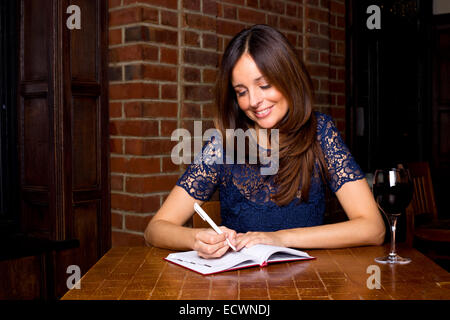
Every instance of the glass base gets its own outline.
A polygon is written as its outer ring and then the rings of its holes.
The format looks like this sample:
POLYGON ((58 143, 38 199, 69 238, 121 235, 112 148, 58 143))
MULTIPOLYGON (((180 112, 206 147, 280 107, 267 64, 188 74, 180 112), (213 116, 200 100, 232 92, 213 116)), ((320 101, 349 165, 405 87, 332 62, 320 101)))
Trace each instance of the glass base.
POLYGON ((396 254, 389 254, 389 255, 382 257, 375 258, 375 261, 382 264, 407 264, 411 262, 411 259, 409 258, 404 258, 396 254))

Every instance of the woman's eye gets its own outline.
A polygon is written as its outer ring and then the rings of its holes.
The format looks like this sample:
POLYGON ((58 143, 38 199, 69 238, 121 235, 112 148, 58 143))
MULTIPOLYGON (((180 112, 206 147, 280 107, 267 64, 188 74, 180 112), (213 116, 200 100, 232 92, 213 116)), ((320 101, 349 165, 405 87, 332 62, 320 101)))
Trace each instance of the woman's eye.
POLYGON ((239 91, 241 92, 236 92, 237 96, 240 97, 245 95, 246 91, 239 91))
POLYGON ((267 89, 271 88, 271 85, 269 84, 262 86, 259 87, 262 89, 267 89))

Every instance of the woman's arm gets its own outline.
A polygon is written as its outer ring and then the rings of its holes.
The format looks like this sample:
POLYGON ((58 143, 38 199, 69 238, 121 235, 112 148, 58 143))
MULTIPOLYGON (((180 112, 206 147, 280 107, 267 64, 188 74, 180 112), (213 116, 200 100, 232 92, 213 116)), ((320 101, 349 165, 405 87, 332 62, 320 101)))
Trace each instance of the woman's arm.
POLYGON ((156 214, 150 221, 145 231, 144 236, 147 244, 160 247, 178 250, 194 250, 198 251, 200 256, 207 258, 221 256, 229 249, 226 239, 227 235, 233 245, 235 244, 234 239, 236 235, 234 231, 222 227, 224 233, 219 235, 211 229, 204 229, 184 227, 183 225, 187 222, 194 212, 193 206, 196 201, 200 206, 203 202, 195 199, 188 194, 182 187, 175 186, 161 207, 156 214))
POLYGON ((238 250, 245 246, 251 246, 255 244, 260 243, 299 248, 336 248, 367 245, 378 245, 384 242, 385 228, 383 220, 380 214, 373 196, 365 179, 361 179, 345 183, 336 193, 338 199, 349 219, 348 221, 332 224, 310 227, 281 230, 274 232, 251 232, 244 234, 239 234, 237 238, 237 248, 238 250))

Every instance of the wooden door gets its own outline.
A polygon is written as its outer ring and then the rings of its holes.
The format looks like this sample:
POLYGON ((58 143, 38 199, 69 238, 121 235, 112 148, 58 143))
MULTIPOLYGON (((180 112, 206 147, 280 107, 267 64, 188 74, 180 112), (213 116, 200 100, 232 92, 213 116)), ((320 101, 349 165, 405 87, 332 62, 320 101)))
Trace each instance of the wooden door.
POLYGON ((444 15, 437 15, 433 17, 433 50, 432 54, 433 66, 433 85, 432 110, 433 138, 432 142, 433 150, 433 159, 431 168, 437 201, 439 218, 450 219, 450 205, 448 199, 450 192, 450 14, 444 15))
POLYGON ((108 14, 107 1, 97 0, 20 0, 20 47, 18 110, 18 127, 21 206, 20 225, 24 233, 54 240, 78 239, 81 247, 74 252, 57 258, 61 260, 60 267, 55 272, 56 281, 65 285, 67 265, 78 265, 84 274, 111 246, 108 128, 107 34, 108 30, 107 18, 108 14), (68 5, 79 5, 81 16, 81 29, 69 30, 66 25, 68 5))

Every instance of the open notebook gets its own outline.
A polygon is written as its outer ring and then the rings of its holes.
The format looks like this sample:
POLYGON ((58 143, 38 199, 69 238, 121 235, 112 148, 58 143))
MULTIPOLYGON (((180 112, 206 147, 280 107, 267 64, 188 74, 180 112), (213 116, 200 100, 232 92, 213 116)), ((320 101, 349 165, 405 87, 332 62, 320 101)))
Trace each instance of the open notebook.
POLYGON ((189 269, 199 273, 205 275, 255 266, 266 266, 268 263, 315 259, 313 257, 304 252, 289 248, 267 245, 258 244, 248 248, 244 248, 238 252, 229 251, 221 257, 216 259, 206 259, 199 257, 196 251, 189 251, 169 254, 165 260, 189 269))

